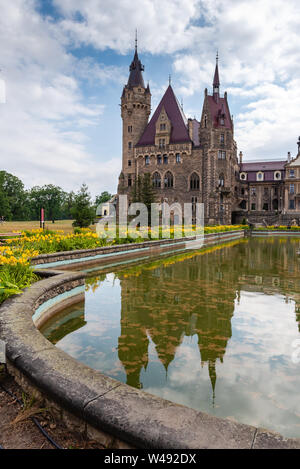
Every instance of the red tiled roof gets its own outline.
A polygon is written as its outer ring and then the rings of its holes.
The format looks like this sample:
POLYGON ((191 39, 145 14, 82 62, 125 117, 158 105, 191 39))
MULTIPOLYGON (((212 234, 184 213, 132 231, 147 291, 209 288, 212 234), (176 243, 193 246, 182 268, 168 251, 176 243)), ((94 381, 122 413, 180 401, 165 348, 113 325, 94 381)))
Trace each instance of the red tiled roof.
POLYGON ((224 98, 219 97, 217 102, 214 98, 214 96, 207 96, 208 101, 212 118, 213 126, 216 127, 224 128, 228 129, 232 129, 232 123, 229 108, 227 102, 228 101, 224 98), (221 114, 224 114, 225 120, 224 118, 225 123, 223 127, 220 123, 220 122, 219 118, 221 114))
POLYGON ((170 144, 179 143, 191 142, 189 135, 185 117, 177 100, 171 85, 170 84, 151 119, 143 133, 137 145, 137 146, 154 145, 155 143, 156 123, 163 107, 164 107, 172 126, 170 140, 170 144))

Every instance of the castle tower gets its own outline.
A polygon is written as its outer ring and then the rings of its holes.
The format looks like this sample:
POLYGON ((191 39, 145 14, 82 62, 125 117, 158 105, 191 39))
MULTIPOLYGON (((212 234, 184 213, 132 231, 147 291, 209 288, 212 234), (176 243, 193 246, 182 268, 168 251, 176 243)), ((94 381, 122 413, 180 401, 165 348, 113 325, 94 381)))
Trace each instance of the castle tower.
POLYGON ((135 160, 134 156, 135 146, 147 125, 151 109, 151 95, 149 85, 145 87, 143 76, 144 67, 139 58, 137 48, 137 38, 136 40, 134 57, 129 69, 130 72, 128 82, 124 87, 121 99, 121 115, 123 123, 122 158, 122 171, 119 180, 119 184, 118 193, 125 194, 130 192, 135 176, 135 160))
POLYGON ((211 96, 206 89, 199 131, 199 139, 203 149, 203 163, 205 179, 204 183, 205 191, 203 198, 205 209, 205 222, 210 223, 231 224, 231 215, 235 202, 235 188, 237 184, 238 162, 236 144, 234 140, 234 128, 227 99, 226 91, 223 98, 220 94, 220 85, 218 61, 218 56, 217 54, 215 71, 213 81, 213 91, 211 96))

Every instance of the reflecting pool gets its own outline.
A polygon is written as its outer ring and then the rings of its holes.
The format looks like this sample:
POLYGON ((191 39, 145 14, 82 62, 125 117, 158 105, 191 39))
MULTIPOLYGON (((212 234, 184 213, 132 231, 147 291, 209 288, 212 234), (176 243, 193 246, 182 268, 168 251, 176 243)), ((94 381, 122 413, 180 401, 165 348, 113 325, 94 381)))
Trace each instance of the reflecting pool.
POLYGON ((300 437, 300 349, 300 287, 300 258, 296 252, 299 248, 299 239, 251 238, 232 242, 224 245, 152 260, 141 263, 137 262, 96 272, 86 280, 85 301, 63 311, 42 327, 42 331, 49 340, 78 360, 120 381, 175 402, 222 417, 228 417, 238 421, 275 430, 287 436, 300 437))

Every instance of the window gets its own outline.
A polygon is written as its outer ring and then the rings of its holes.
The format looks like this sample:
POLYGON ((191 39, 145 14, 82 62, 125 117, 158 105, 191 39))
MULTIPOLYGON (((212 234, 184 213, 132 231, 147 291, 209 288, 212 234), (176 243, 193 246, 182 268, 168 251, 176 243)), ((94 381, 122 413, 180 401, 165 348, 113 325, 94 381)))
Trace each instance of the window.
POLYGON ((132 164, 131 160, 128 160, 128 165, 130 168, 132 164))
POLYGON ((132 185, 132 179, 131 175, 128 175, 128 187, 131 187, 132 185))
POLYGON ((176 163, 180 163, 181 162, 181 158, 180 153, 177 153, 176 156, 176 163))
POLYGON ((294 184, 290 184, 289 188, 289 192, 290 194, 294 194, 295 192, 295 185, 294 184))
POLYGON ((219 149, 218 155, 218 159, 221 160, 225 160, 226 158, 226 151, 220 150, 219 149))
POLYGON ((190 190, 199 190, 200 186, 200 181, 199 177, 197 173, 193 173, 190 178, 190 190))
POLYGON ((165 131, 166 129, 166 124, 164 123, 162 124, 160 124, 160 131, 165 131))
POLYGON ((280 171, 276 171, 274 174, 275 181, 276 180, 280 180, 281 178, 281 172, 280 171))
POLYGON ((224 181, 224 176, 225 175, 221 174, 219 176, 219 187, 224 187, 225 182, 224 181))
POLYGON ((256 175, 257 182, 258 181, 263 181, 264 179, 264 173, 262 172, 258 172, 256 175))
POLYGON ((269 193, 269 190, 266 186, 264 189, 264 197, 268 197, 269 193))
POLYGON ((165 146, 165 139, 159 139, 159 146, 160 148, 164 148, 165 146))
POLYGON ((225 141, 225 135, 222 133, 220 136, 220 144, 223 145, 224 145, 225 141))
POLYGON ((244 181, 245 180, 247 179, 247 174, 243 172, 240 174, 240 179, 244 181))
POLYGON ((290 178, 294 178, 295 176, 295 170, 291 169, 289 172, 289 176, 290 178))
POLYGON ((150 158, 147 154, 145 157, 145 165, 149 165, 150 163, 150 158))
POLYGON ((173 186, 173 177, 172 173, 168 171, 165 175, 164 183, 164 187, 167 188, 172 188, 173 186))
POLYGON ((132 148, 132 142, 128 142, 128 149, 131 150, 132 148))
POLYGON ((168 164, 168 155, 164 154, 166 155, 163 155, 163 162, 164 164, 168 164))
POLYGON ((241 190, 241 195, 244 195, 245 194, 245 190, 243 187, 241 190))
POLYGON ((268 204, 269 203, 264 203, 263 205, 263 209, 264 211, 268 211, 269 208, 267 207, 269 207, 268 204))
POLYGON ((295 202, 292 198, 290 201, 289 199, 289 209, 294 210, 295 208, 295 202))
POLYGON ((157 155, 157 163, 158 165, 162 164, 162 159, 161 155, 157 155))
POLYGON ((256 210, 256 205, 257 204, 253 203, 251 205, 251 210, 256 210))
POLYGON ((159 173, 157 172, 155 172, 152 179, 153 187, 157 188, 161 188, 161 177, 159 173))
POLYGON ((250 192, 252 196, 256 196, 256 187, 251 187, 250 192))
POLYGON ((204 127, 207 128, 207 115, 205 115, 204 118, 204 127))
POLYGON ((220 119, 220 123, 223 127, 225 124, 225 122, 224 117, 221 117, 220 119))
POLYGON ((133 128, 131 127, 133 126, 128 126, 128 133, 132 133, 133 128))

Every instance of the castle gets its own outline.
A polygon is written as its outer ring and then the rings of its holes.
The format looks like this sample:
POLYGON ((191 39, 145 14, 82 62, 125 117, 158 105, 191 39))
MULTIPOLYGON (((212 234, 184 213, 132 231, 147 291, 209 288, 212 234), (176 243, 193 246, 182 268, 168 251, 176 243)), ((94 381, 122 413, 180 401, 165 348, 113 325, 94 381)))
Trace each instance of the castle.
POLYGON ((244 163, 242 152, 237 157, 237 145, 234 139, 234 127, 226 93, 221 97, 218 60, 217 56, 212 94, 205 89, 201 120, 187 119, 170 83, 165 93, 150 120, 151 106, 151 94, 149 86, 145 86, 143 75, 144 67, 139 58, 136 42, 134 58, 130 66, 129 82, 124 87, 121 99, 121 112, 123 127, 122 171, 119 178, 118 194, 127 194, 130 199, 135 179, 140 175, 150 173, 158 202, 177 203, 204 203, 205 224, 228 224, 240 222, 244 219, 254 223, 261 222, 270 224, 279 223, 289 223, 293 220, 300 221, 300 136, 298 143, 298 154, 294 159, 289 152, 287 159, 281 161, 255 162, 244 163))

